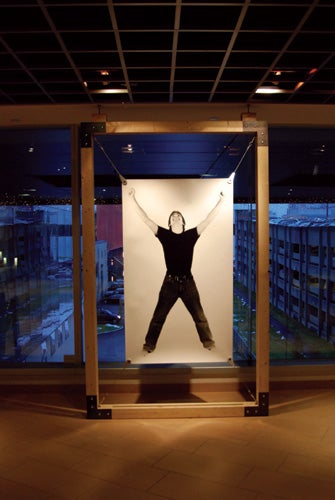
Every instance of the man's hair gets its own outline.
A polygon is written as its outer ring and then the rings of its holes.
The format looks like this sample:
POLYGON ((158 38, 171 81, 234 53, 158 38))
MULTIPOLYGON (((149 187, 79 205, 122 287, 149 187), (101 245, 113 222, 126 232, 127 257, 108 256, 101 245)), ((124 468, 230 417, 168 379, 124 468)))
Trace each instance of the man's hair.
POLYGON ((181 213, 181 212, 175 210, 171 212, 169 216, 168 222, 168 226, 171 231, 171 218, 173 214, 179 214, 181 216, 182 220, 183 228, 183 232, 185 229, 185 224, 186 226, 185 220, 182 214, 181 213))

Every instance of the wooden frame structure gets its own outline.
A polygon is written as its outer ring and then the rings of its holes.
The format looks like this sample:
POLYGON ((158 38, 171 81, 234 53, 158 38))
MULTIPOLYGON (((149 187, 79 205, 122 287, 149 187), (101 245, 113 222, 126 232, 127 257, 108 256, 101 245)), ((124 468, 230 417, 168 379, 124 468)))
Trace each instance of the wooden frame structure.
POLYGON ((83 266, 85 350, 85 369, 87 412, 87 417, 93 419, 122 418, 158 418, 197 417, 250 416, 268 416, 269 400, 269 262, 269 221, 268 210, 269 200, 268 165, 268 139, 267 124, 248 118, 240 121, 194 122, 106 122, 85 122, 80 126, 82 210, 83 266), (147 133, 244 133, 254 133, 256 137, 256 299, 256 353, 255 400, 251 402, 199 403, 121 404, 107 405, 99 402, 99 381, 96 310, 95 239, 94 194, 94 134, 147 133))

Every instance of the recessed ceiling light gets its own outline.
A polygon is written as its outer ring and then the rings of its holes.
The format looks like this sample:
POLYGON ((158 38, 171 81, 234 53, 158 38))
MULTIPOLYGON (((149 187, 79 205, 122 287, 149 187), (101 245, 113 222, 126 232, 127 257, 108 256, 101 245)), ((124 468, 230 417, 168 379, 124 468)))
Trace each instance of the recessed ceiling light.
POLYGON ((104 89, 90 90, 90 93, 95 94, 123 94, 128 93, 128 90, 126 89, 122 89, 111 88, 107 89, 104 89))
POLYGON ((263 86, 265 87, 260 87, 256 90, 256 94, 272 94, 285 93, 289 93, 289 91, 275 87, 267 87, 263 86))
POLYGON ((277 76, 282 76, 284 74, 294 73, 297 71, 293 70, 289 70, 278 69, 274 70, 273 69, 272 73, 277 76))

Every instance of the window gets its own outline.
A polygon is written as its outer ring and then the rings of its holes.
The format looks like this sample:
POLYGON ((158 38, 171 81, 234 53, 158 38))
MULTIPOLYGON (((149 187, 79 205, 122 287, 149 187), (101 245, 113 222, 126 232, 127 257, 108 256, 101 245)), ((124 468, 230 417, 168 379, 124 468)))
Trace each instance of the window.
POLYGON ((0 362, 5 363, 56 363, 64 361, 64 356, 73 354, 74 346, 74 319, 72 273, 72 232, 70 131, 66 129, 34 130, 1 131, 0 138, 3 164, 10 166, 11 175, 2 177, 0 197, 1 201, 0 210, 0 362))

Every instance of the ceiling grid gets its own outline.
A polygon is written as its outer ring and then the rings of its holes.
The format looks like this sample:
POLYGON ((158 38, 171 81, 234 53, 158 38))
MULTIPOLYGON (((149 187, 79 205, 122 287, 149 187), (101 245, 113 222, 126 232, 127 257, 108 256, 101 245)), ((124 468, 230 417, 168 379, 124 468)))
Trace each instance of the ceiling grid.
POLYGON ((257 103, 303 104, 331 104, 335 102, 335 29, 334 24, 335 2, 331 0, 283 0, 192 1, 188 0, 144 1, 105 0, 97 1, 45 0, 2 0, 0 6, 0 105, 44 104, 183 103, 236 103, 250 105, 257 103))

